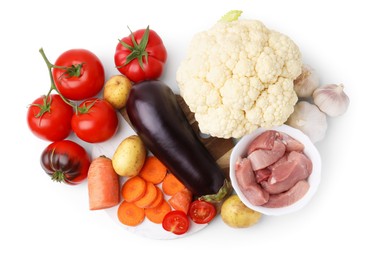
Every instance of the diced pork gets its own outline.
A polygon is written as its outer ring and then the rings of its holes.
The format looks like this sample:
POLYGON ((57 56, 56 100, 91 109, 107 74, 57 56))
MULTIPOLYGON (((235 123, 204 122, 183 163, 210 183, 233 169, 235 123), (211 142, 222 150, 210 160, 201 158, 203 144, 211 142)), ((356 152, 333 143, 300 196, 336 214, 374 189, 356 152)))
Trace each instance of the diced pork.
POLYGON ((308 171, 310 175, 313 167, 312 162, 305 154, 300 152, 299 152, 294 151, 290 152, 287 159, 290 161, 296 161, 303 165, 305 165, 305 167, 308 171))
POLYGON ((267 169, 269 168, 265 168, 260 170, 255 171, 255 179, 257 183, 261 183, 263 181, 267 181, 269 178, 271 174, 271 170, 267 169))
POLYGON ((279 132, 279 137, 283 142, 286 146, 286 150, 289 151, 295 151, 302 152, 304 149, 305 148, 303 144, 297 140, 293 138, 287 134, 282 132, 279 132))
POLYGON ((274 141, 274 144, 271 150, 267 150, 259 149, 254 151, 248 155, 248 159, 251 161, 252 167, 254 171, 265 168, 271 165, 277 161, 284 155, 285 151, 285 146, 282 142, 282 141, 278 139, 274 141))
POLYGON ((283 163, 287 161, 288 159, 288 154, 290 154, 286 152, 280 159, 273 164, 269 166, 268 167, 269 170, 271 171, 278 166, 283 163))
POLYGON ((241 190, 244 195, 249 200, 251 204, 258 206, 266 203, 269 198, 269 193, 262 189, 260 185, 256 183, 254 173, 251 166, 250 160, 244 158, 237 161, 236 166, 236 179, 241 190))
POLYGON ((274 144, 274 142, 279 135, 279 132, 278 132, 274 130, 269 130, 264 132, 255 138, 249 147, 247 153, 248 155, 257 149, 270 150, 273 148, 274 144))
POLYGON ((256 206, 260 206, 264 204, 269 201, 270 194, 259 186, 260 185, 255 183, 254 185, 250 185, 245 189, 241 189, 246 198, 248 199, 250 203, 256 206))
POLYGON ((307 179, 310 174, 306 167, 306 164, 303 164, 298 161, 288 161, 281 164, 272 171, 270 178, 266 181, 261 182, 262 187, 271 194, 276 194, 287 191, 295 185, 298 181, 307 179))
POLYGON ((276 208, 285 207, 291 205, 301 199, 306 194, 309 189, 310 186, 308 182, 304 180, 300 180, 302 181, 297 182, 292 188, 285 192, 278 194, 274 195, 270 195, 269 199, 267 203, 262 206, 266 207, 271 208, 276 208))
POLYGON ((305 147, 302 143, 285 133, 272 130, 268 130, 258 136, 249 146, 247 158, 240 158, 236 164, 236 178, 242 192, 245 196, 253 205, 273 208, 289 206, 303 197, 309 189, 309 184, 307 180, 311 173, 313 168, 312 162, 303 152, 305 147))
POLYGON ((251 164, 249 160, 245 158, 240 158, 238 161, 237 159, 235 171, 236 177, 238 184, 241 188, 247 187, 249 185, 253 183, 255 183, 255 176, 251 166, 251 164))

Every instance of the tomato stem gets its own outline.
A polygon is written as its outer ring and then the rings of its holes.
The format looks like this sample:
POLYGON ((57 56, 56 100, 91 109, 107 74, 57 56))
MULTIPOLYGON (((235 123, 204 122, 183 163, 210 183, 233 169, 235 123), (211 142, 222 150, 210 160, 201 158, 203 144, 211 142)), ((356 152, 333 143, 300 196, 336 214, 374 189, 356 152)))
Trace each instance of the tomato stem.
POLYGON ((58 170, 56 171, 52 174, 51 179, 54 181, 59 182, 59 183, 64 181, 64 172, 58 170))
POLYGON ((85 104, 80 107, 78 107, 76 112, 82 114, 88 113, 88 112, 94 105, 98 100, 99 99, 96 99, 92 101, 87 105, 87 102, 83 103, 85 104))
POLYGON ((137 42, 134 35, 132 31, 128 26, 128 28, 130 31, 131 39, 133 46, 131 46, 121 40, 119 40, 120 44, 124 47, 131 51, 131 53, 127 56, 126 61, 125 63, 117 67, 118 68, 125 66, 131 62, 132 60, 137 59, 140 66, 142 70, 144 70, 143 61, 143 57, 147 65, 148 63, 148 53, 146 50, 147 45, 149 40, 149 25, 145 30, 141 40, 140 39, 140 43, 137 43, 137 42))
MULTIPOLYGON (((69 105, 73 108, 76 113, 77 111, 77 105, 71 102, 63 96, 57 88, 54 82, 52 73, 52 69, 54 68, 65 69, 67 70, 67 67, 63 66, 57 66, 51 63, 48 59, 44 52, 43 48, 40 48, 39 52, 40 52, 48 68, 50 80, 51 83, 50 88, 44 100, 44 106, 49 106, 51 102, 52 101, 48 101, 48 103, 46 103, 50 95, 53 90, 57 92, 64 102, 69 105)), ((82 64, 76 65, 81 69, 82 64)), ((75 66, 74 69, 76 68, 75 66)))

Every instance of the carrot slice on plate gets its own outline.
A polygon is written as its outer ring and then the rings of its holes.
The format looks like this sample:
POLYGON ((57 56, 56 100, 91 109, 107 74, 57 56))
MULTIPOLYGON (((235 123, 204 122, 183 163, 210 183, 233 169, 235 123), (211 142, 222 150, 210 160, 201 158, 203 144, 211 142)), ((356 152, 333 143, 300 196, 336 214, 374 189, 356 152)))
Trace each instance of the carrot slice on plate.
POLYGON ((157 188, 153 183, 149 182, 147 182, 146 186, 147 184, 146 190, 144 196, 134 202, 136 206, 140 207, 141 208, 145 208, 152 204, 153 202, 156 198, 158 194, 157 189, 157 188))
POLYGON ((171 196, 178 192, 179 191, 184 189, 185 187, 172 173, 168 173, 164 179, 162 183, 162 189, 165 194, 171 196))
POLYGON ((147 218, 148 219, 152 222, 158 224, 162 223, 163 220, 166 214, 171 211, 171 208, 169 204, 166 200, 163 200, 157 207, 151 208, 146 208, 145 210, 145 214, 147 218))
POLYGON ((140 172, 139 171, 139 176, 146 180, 147 181, 151 182, 154 184, 158 184, 162 182, 165 177, 167 172, 167 168, 166 167, 163 163, 154 156, 149 156, 146 160, 140 172))
POLYGON ((145 214, 144 209, 137 206, 133 203, 128 203, 130 202, 123 201, 119 206, 118 208, 117 215, 120 222, 125 225, 130 226, 136 226, 143 222, 145 218, 145 214))
POLYGON ((147 185, 145 180, 138 176, 135 176, 130 178, 123 184, 121 192, 123 197, 125 201, 129 202, 133 202, 140 199, 142 197, 143 197, 146 191, 147 185))
POLYGON ((164 195, 160 188, 156 186, 157 192, 158 193, 155 200, 149 205, 145 208, 153 208, 158 206, 164 199, 164 195))

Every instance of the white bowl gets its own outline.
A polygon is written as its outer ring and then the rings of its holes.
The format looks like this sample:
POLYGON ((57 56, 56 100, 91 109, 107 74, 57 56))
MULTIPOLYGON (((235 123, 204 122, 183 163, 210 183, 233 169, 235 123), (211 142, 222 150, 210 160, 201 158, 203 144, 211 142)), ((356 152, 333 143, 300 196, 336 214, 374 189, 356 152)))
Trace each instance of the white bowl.
POLYGON ((305 206, 313 197, 319 185, 321 177, 321 158, 317 149, 307 136, 299 130, 286 125, 275 127, 268 129, 259 128, 252 133, 241 138, 233 149, 230 159, 230 177, 233 188, 240 199, 247 207, 266 215, 273 215, 275 216, 282 215, 294 212, 305 206), (235 164, 239 157, 246 157, 247 149, 251 142, 260 134, 268 130, 274 130, 286 133, 287 134, 299 141, 305 146, 304 151, 305 155, 312 161, 313 169, 311 174, 308 179, 310 187, 304 197, 289 206, 277 208, 269 208, 261 206, 256 206, 250 203, 249 201, 240 190, 235 175, 235 164))

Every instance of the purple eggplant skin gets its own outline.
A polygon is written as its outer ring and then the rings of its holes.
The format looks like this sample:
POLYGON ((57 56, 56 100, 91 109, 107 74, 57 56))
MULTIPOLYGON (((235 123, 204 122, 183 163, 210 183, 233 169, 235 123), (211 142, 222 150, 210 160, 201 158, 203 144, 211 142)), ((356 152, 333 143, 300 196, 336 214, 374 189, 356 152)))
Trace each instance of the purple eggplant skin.
POLYGON ((201 142, 189 123, 177 101, 174 92, 167 85, 160 81, 156 80, 152 80, 135 84, 130 91, 126 105, 126 109, 128 116, 133 128, 141 139, 146 147, 192 192, 194 196, 200 196, 214 194, 218 193, 220 189, 224 184, 226 178, 222 171, 212 156, 201 142))

